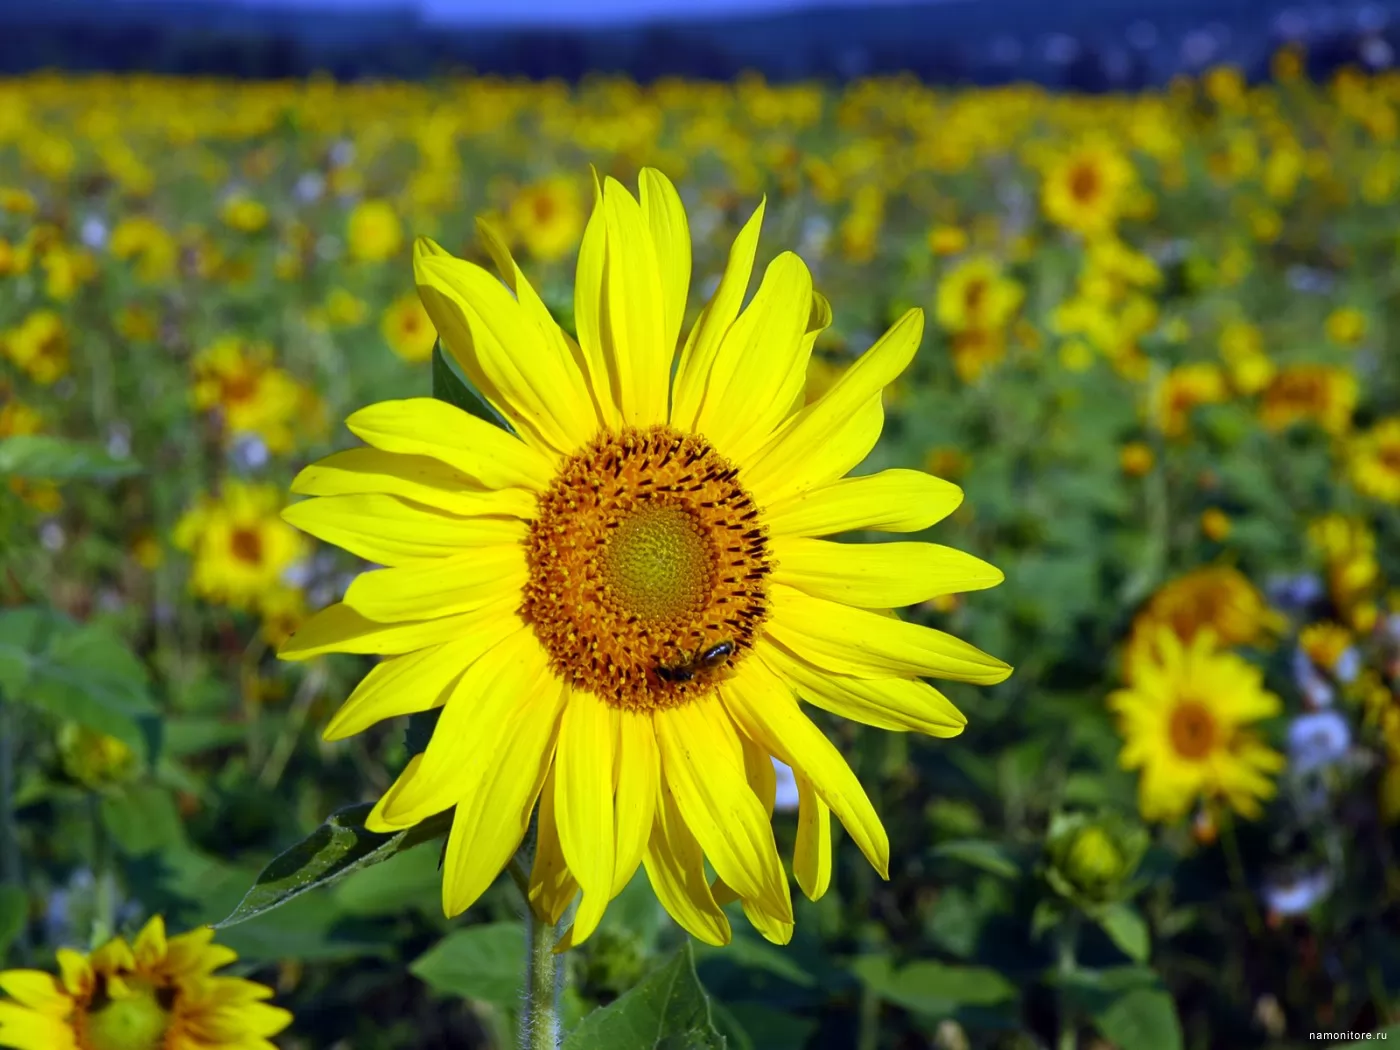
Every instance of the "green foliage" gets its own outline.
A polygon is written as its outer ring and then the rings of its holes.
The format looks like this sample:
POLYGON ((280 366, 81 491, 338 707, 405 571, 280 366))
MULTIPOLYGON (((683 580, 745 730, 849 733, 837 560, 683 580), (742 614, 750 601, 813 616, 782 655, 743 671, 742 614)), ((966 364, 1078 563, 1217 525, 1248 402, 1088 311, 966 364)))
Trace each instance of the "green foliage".
POLYGON ((142 467, 130 460, 113 456, 104 449, 91 444, 47 435, 18 435, 0 439, 0 476, 60 482, 78 480, 113 481, 139 473, 142 467))
POLYGON ((690 946, 686 943, 670 960, 613 1003, 590 1014, 564 1041, 562 1050, 724 1050, 726 1042, 714 1026, 709 1002, 696 974, 690 946))

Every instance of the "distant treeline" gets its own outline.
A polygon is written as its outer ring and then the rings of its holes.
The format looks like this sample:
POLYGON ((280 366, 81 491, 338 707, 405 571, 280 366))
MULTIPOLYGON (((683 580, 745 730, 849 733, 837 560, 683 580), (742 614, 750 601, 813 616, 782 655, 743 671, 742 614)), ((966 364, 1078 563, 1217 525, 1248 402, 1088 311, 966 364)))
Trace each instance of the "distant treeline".
POLYGON ((476 29, 427 24, 411 9, 341 15, 159 0, 120 6, 106 0, 49 0, 42 4, 0 5, 0 74, 51 68, 73 71, 138 71, 259 78, 302 77, 319 71, 340 78, 422 78, 467 70, 502 75, 575 80, 591 72, 620 72, 646 82, 665 75, 727 80, 743 70, 757 70, 773 80, 834 79, 908 71, 932 83, 996 83, 1019 80, 1088 91, 1135 90, 1217 62, 1233 62, 1253 77, 1264 74, 1271 53, 1289 40, 1305 44, 1311 71, 1321 75, 1344 63, 1385 68, 1400 51, 1400 2, 1302 5, 1275 0, 956 0, 920 6, 863 8, 832 7, 765 17, 644 26, 609 31, 476 29))

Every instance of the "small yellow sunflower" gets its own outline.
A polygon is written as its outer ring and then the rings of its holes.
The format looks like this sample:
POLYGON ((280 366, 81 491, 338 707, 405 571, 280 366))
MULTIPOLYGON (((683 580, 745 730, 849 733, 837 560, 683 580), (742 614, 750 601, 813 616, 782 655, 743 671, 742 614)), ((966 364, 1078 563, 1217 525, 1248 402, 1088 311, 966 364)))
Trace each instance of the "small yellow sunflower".
POLYGON ((251 484, 229 478, 218 497, 204 496, 177 522, 172 539, 175 547, 193 553, 190 589, 200 597, 238 609, 253 608, 280 591, 284 573, 307 553, 307 540, 281 519, 282 497, 276 486, 251 484))
POLYGON ((1223 402, 1229 394, 1225 377, 1219 366, 1205 361, 1175 367, 1167 374, 1153 393, 1153 416, 1163 435, 1172 438, 1183 437, 1188 431, 1191 413, 1198 406, 1223 402))
POLYGON ((1278 371, 1264 388, 1259 405, 1259 419, 1266 429, 1279 431, 1299 422, 1313 422, 1329 434, 1340 435, 1350 429, 1352 416, 1359 397, 1359 384, 1354 374, 1346 369, 1323 365, 1300 364, 1286 367, 1278 371))
POLYGON ((1000 329, 1010 322, 1023 300, 1023 289, 1017 282, 1007 277, 997 260, 987 256, 976 256, 962 262, 948 272, 938 286, 935 310, 935 316, 941 328, 954 332, 970 329, 1000 329))
POLYGON ((1149 600, 1135 618, 1125 653, 1125 677, 1132 681, 1141 662, 1150 659, 1160 628, 1166 626, 1179 640, 1188 641, 1207 630, 1225 646, 1257 644, 1283 624, 1281 617, 1267 605, 1264 597, 1248 578, 1230 565, 1212 565, 1191 571, 1163 585, 1149 600))
POLYGON ((1310 544, 1322 555, 1325 562, 1329 594, 1338 609, 1348 612, 1365 601, 1381 580, 1379 564, 1377 560, 1375 536, 1365 519, 1329 514, 1310 523, 1307 531, 1310 544))
POLYGON ((1090 140, 1054 159, 1046 172, 1042 188, 1042 207, 1046 217, 1058 225, 1088 235, 1109 233, 1129 206, 1136 181, 1135 169, 1125 153, 1109 140, 1090 140))
POLYGON ((359 202, 347 219, 347 240, 350 258, 357 261, 378 262, 392 257, 398 253, 403 244, 403 233, 399 217, 392 204, 382 199, 371 199, 359 202))
POLYGON ((393 301, 384 311, 381 321, 381 332, 394 353, 404 360, 413 363, 427 360, 431 355, 437 336, 432 324, 417 295, 408 293, 393 301))
POLYGON ((46 309, 32 312, 16 327, 3 336, 3 348, 7 356, 36 382, 43 385, 50 385, 68 372, 70 351, 68 331, 62 319, 57 313, 46 309))
POLYGON ((1271 777, 1284 766, 1284 758, 1243 726, 1280 713, 1280 699, 1264 689, 1262 671, 1235 654, 1218 650, 1213 632, 1204 631, 1185 644, 1169 628, 1158 628, 1152 659, 1142 662, 1131 685, 1110 695, 1108 705, 1117 714, 1124 745, 1119 761, 1124 769, 1140 769, 1139 808, 1145 820, 1168 822, 1179 820, 1197 799, 1222 799, 1240 815, 1253 819, 1260 813, 1260 803, 1275 792, 1271 777))
POLYGON ((277 1050, 269 1037, 285 1029, 292 1019, 290 1012, 263 1001, 274 995, 271 988, 245 979, 214 975, 214 971, 237 959, 235 951, 212 943, 213 931, 205 926, 167 940, 163 919, 156 915, 145 926, 130 945, 119 936, 88 956, 66 948, 57 952, 59 976, 36 970, 0 971, 0 990, 11 998, 0 1002, 0 1046, 21 1050, 277 1050))
POLYGON ((956 485, 902 468, 846 479, 876 444, 883 424, 882 391, 909 365, 922 337, 921 312, 912 309, 809 405, 805 381, 813 343, 832 315, 797 255, 779 254, 744 309, 764 205, 740 231, 717 289, 683 343, 680 336, 692 263, 687 218, 673 185, 654 169, 643 170, 639 201, 612 178, 600 189, 579 250, 574 306, 578 343, 561 330, 490 226, 478 224, 505 282, 421 239, 414 255, 419 292, 447 350, 512 429, 500 429, 436 399, 377 403, 350 416, 347 426, 369 446, 339 453, 302 471, 292 488, 311 497, 283 515, 307 532, 389 567, 359 575, 340 602, 314 615, 280 652, 291 660, 337 651, 385 655, 326 728, 327 739, 347 737, 384 718, 441 706, 436 731, 367 818, 372 830, 402 829, 456 806, 444 861, 443 910, 456 915, 482 895, 517 849, 538 801, 540 819, 529 897, 540 918, 553 923, 583 893, 566 945, 581 943, 641 864, 669 914, 696 938, 719 945, 731 937, 722 904, 737 899, 762 935, 783 944, 793 932, 789 883, 772 834, 773 756, 795 769, 801 802, 793 875, 809 898, 823 895, 831 877, 829 816, 834 813, 880 874, 888 873, 888 838, 844 758, 800 708, 798 699, 879 727, 953 737, 966 721, 925 675, 991 685, 1009 676, 1008 665, 945 633, 900 620, 892 609, 1000 583, 1001 572, 973 556, 928 543, 844 544, 818 538, 855 530, 919 531, 948 515, 962 499, 956 485))
POLYGON ((257 435, 272 453, 289 452, 295 445, 297 430, 305 428, 318 412, 315 395, 287 372, 273 363, 273 349, 265 343, 247 341, 237 336, 224 336, 198 353, 193 361, 194 375, 191 397, 196 409, 219 412, 226 437, 257 435))
POLYGON ((556 174, 522 188, 511 201, 507 215, 508 226, 533 258, 548 262, 563 258, 576 244, 584 223, 584 209, 576 182, 569 176, 556 174))
POLYGON ((1392 416, 1379 421, 1368 430, 1355 436, 1347 449, 1347 471, 1352 484, 1358 492, 1386 503, 1400 504, 1400 416, 1392 416))

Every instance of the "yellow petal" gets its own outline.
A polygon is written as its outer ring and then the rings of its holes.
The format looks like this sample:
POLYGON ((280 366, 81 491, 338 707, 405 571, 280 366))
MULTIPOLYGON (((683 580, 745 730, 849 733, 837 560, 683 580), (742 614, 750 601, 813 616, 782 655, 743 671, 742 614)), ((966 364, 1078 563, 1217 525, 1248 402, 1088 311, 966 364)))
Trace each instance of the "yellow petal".
MULTIPOLYGON (((772 487, 772 479, 741 472, 740 479, 753 493, 762 506, 766 507, 781 502, 806 488, 822 486, 837 480, 866 459, 878 442, 883 428, 884 414, 881 395, 876 394, 851 416, 835 424, 824 436, 822 443, 808 450, 800 471, 778 477, 778 487, 772 487)), ((784 431, 804 418, 805 409, 779 428, 777 440, 781 440, 784 431)))
POLYGON ((9 970, 0 972, 0 990, 25 1006, 48 1016, 61 1019, 71 1015, 74 1004, 73 999, 58 978, 47 972, 35 970, 9 970))
POLYGON ((963 501, 962 490, 949 482, 923 472, 893 467, 871 475, 842 479, 797 493, 765 508, 764 519, 772 536, 827 536, 854 530, 874 530, 894 532, 914 532, 928 528, 954 511, 963 501))
POLYGON ((772 580, 801 590, 810 595, 863 608, 889 608, 913 605, 938 596, 992 587, 1004 579, 1002 572, 985 561, 956 549, 928 543, 902 542, 878 543, 838 543, 812 538, 774 537, 770 546, 776 565, 772 580))
POLYGON ((681 353, 675 380, 670 420, 673 425, 684 431, 693 431, 705 391, 705 384, 723 336, 738 315, 749 283, 761 225, 767 199, 761 201, 732 244, 722 276, 714 294, 698 318, 681 353))
POLYGON ((486 515, 532 518, 538 513, 535 492, 522 488, 485 489, 465 474, 438 460, 424 456, 395 454, 372 448, 355 448, 334 454, 303 469, 290 485, 293 493, 311 496, 337 496, 374 493, 397 496, 445 512, 463 516, 486 515))
POLYGON ((668 366, 677 346, 684 316, 691 272, 691 244, 686 214, 680 198, 672 183, 664 174, 653 168, 643 168, 639 179, 640 205, 655 251, 662 294, 664 342, 668 366))
POLYGON ((323 738, 329 741, 342 739, 355 734, 384 719, 433 709, 446 702, 447 692, 469 665, 519 627, 505 616, 483 622, 467 636, 421 650, 383 660, 364 677, 325 728, 323 738))
POLYGON ((741 904, 746 917, 765 939, 777 945, 785 945, 790 942, 794 928, 794 923, 772 915, 762 909, 757 900, 741 897, 741 904))
POLYGON ((139 966, 150 968, 164 960, 167 952, 167 943, 165 923, 162 916, 156 915, 151 917, 138 934, 131 946, 139 966))
POLYGON ((477 265, 450 256, 416 254, 415 275, 420 286, 430 286, 463 317, 472 337, 470 347, 448 346, 470 380, 481 389, 495 391, 494 405, 522 437, 536 448, 568 454, 592 437, 599 427, 583 375, 562 341, 538 323, 538 318, 520 304, 501 282, 477 265))
POLYGON ((409 827, 456 804, 468 805, 485 770, 496 760, 497 742, 516 719, 522 703, 550 680, 545 656, 529 627, 519 624, 520 628, 483 654, 466 669, 449 694, 419 768, 409 782, 397 787, 393 799, 383 798, 372 815, 378 830, 409 827))
POLYGON ((554 814, 554 767, 550 768, 540 793, 536 843, 529 885, 529 901, 538 918, 553 925, 558 923, 579 889, 578 884, 567 867, 559 840, 557 823, 554 814))
POLYGON ((373 655, 393 655, 412 652, 465 637, 496 617, 512 617, 519 599, 512 597, 502 602, 490 604, 468 612, 426 621, 383 624, 369 620, 342 603, 333 604, 311 616, 279 649, 278 657, 285 660, 303 660, 331 652, 340 652, 373 655))
POLYGON ((810 900, 818 900, 828 889, 832 871, 830 809, 806 777, 796 776, 799 799, 799 820, 793 858, 793 872, 798 885, 810 900))
MULTIPOLYGON (((513 257, 505 240, 495 228, 483 219, 477 218, 477 230, 503 279, 518 299, 521 307, 555 346, 555 352, 571 360, 593 407, 591 434, 615 418, 615 409, 605 413, 601 408, 590 372, 590 364, 579 345, 560 327, 513 257)), ((606 374, 604 370, 603 376, 606 387, 606 374)))
POLYGON ((790 897, 768 817, 746 780, 739 738, 723 706, 713 696, 654 713, 662 764, 662 776, 671 789, 682 814, 717 873, 743 897, 762 898, 765 910, 784 921, 792 921, 790 897))
POLYGON ((823 800, 834 812, 880 876, 888 878, 889 845, 887 835, 865 792, 844 759, 822 732, 802 713, 788 685, 770 672, 760 660, 743 660, 734 676, 718 689, 725 706, 742 730, 794 769, 795 774, 808 780, 823 800))
POLYGON ((595 204, 585 228, 578 257, 574 293, 574 317, 580 350, 587 364, 587 374, 600 416, 605 426, 615 430, 622 420, 613 389, 613 373, 603 335, 604 283, 607 255, 607 226, 603 205, 603 194, 594 172, 595 204))
POLYGON ((765 627, 772 638, 798 656, 829 671, 858 677, 881 678, 901 675, 934 677, 989 685, 1004 681, 1011 673, 1010 666, 954 636, 930 628, 810 596, 792 588, 774 583, 769 591, 773 615, 765 627))
POLYGON ((639 205, 622 184, 608 176, 604 183, 603 208, 607 234, 607 252, 602 284, 605 343, 614 371, 614 392, 624 423, 640 427, 667 421, 667 384, 674 347, 665 344, 665 317, 660 276, 655 250, 639 205))
POLYGON ((725 333, 705 381, 705 394, 694 428, 735 463, 746 461, 767 441, 797 395, 804 390, 810 346, 803 337, 811 311, 812 281, 806 265, 792 252, 784 252, 769 265, 754 299, 725 333))
POLYGON ((443 903, 448 918, 465 910, 480 897, 511 858, 526 833, 531 813, 554 757, 559 721, 569 691, 564 684, 548 673, 517 698, 518 706, 491 749, 483 775, 470 797, 458 803, 444 866, 443 903))
MULTIPOLYGON (((923 332, 923 312, 912 308, 846 370, 823 396, 797 414, 791 423, 761 450, 747 472, 748 483, 766 506, 834 477, 825 475, 830 465, 812 452, 831 444, 831 437, 854 417, 872 414, 868 404, 908 366, 918 348, 923 332)), ((851 439, 847 453, 857 445, 851 439)))
POLYGON ((522 519, 511 517, 457 517, 414 505, 390 495, 369 494, 317 497, 291 505, 283 510, 282 517, 297 528, 374 563, 395 566, 463 553, 465 549, 520 544, 529 528, 522 519))
POLYGON ((14 1003, 0 1001, 0 1045, 19 1050, 77 1050, 78 1046, 72 1025, 68 1022, 46 1014, 33 1011, 14 1003))
POLYGON ((659 756, 651 715, 623 710, 619 712, 617 749, 614 773, 616 784, 616 852, 611 896, 615 897, 631 880, 641 862, 653 826, 659 778, 659 756))
POLYGON ((554 774, 555 782, 554 815, 565 860, 584 893, 574 920, 571 944, 580 944, 594 932, 613 893, 615 848, 614 803, 614 750, 617 733, 611 709, 589 692, 574 691, 562 716, 554 774))
POLYGON ((775 808, 777 780, 772 758, 768 751, 745 734, 740 734, 746 778, 751 788, 763 804, 770 819, 775 808))
POLYGON ((368 444, 384 451, 410 455, 424 455, 450 465, 487 488, 522 487, 539 491, 548 485, 555 471, 551 460, 506 431, 445 402, 430 397, 381 402, 355 412, 345 421, 348 428, 368 444))
POLYGON ((703 853, 699 843, 682 817, 677 804, 664 778, 660 783, 653 827, 643 861, 649 880, 658 899, 678 925, 704 943, 720 946, 730 943, 731 928, 727 917, 716 902, 705 874, 703 853))
POLYGON ((966 726, 966 718, 944 695, 927 683, 915 678, 864 678, 838 674, 816 667, 769 640, 757 646, 756 655, 780 677, 789 682, 805 701, 845 718, 890 731, 914 731, 937 737, 952 737, 960 734, 966 726))
POLYGON ((344 603, 367 618, 385 623, 425 619, 459 613, 520 594, 528 578, 524 549, 519 543, 485 547, 452 557, 415 562, 403 567, 374 570, 362 573, 352 581, 344 596, 344 603))

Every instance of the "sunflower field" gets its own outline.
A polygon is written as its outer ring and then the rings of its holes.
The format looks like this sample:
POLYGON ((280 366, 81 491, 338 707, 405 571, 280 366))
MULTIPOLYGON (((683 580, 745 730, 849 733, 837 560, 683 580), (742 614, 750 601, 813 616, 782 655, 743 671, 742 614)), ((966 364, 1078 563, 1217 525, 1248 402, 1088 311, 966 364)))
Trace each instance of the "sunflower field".
POLYGON ((426 83, 253 82, 43 74, 0 83, 0 1046, 21 1050, 689 1050, 1157 1050, 1360 1045, 1400 1031, 1400 332, 1400 73, 1309 79, 1301 53, 1285 49, 1257 85, 1227 66, 1139 95, 1074 96, 1029 87, 941 90, 907 78, 804 84, 463 79, 426 83))

